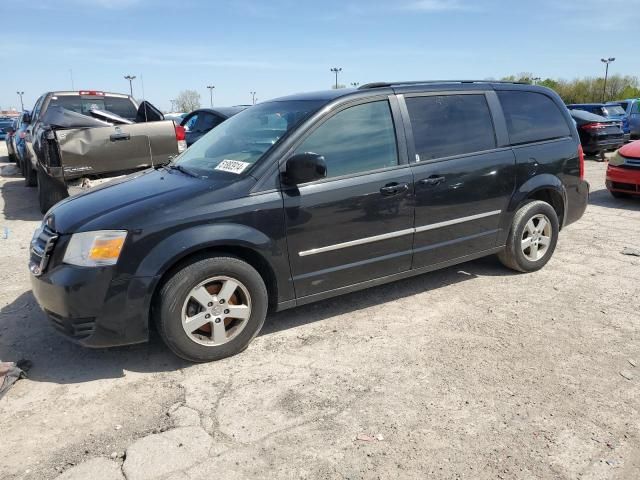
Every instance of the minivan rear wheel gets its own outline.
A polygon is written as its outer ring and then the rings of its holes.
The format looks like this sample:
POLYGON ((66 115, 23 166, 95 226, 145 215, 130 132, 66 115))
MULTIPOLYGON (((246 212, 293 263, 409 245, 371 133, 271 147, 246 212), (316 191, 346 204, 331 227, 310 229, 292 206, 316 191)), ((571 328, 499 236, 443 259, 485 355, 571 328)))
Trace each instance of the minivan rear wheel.
POLYGON ((505 248, 498 256, 501 262, 507 267, 520 272, 531 272, 539 270, 549 261, 556 247, 559 231, 559 224, 556 212, 550 204, 538 200, 525 203, 515 214, 505 248))
POLYGON ((188 361, 203 362, 218 360, 238 353, 245 349, 260 330, 265 321, 268 305, 268 297, 266 287, 259 273, 251 266, 238 258, 230 256, 200 257, 186 264, 176 271, 162 287, 156 304, 155 321, 159 332, 164 341, 175 354, 188 361))

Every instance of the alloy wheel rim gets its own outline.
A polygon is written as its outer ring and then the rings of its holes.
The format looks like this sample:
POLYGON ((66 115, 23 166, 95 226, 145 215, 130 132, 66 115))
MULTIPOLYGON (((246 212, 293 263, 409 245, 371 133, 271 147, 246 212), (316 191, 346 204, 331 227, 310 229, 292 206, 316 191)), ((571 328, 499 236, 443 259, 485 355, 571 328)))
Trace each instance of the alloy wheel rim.
POLYGON ((235 338, 243 331, 249 320, 251 313, 251 298, 248 290, 244 284, 238 280, 227 276, 214 276, 200 283, 191 290, 184 301, 181 314, 182 327, 189 338, 196 343, 206 346, 218 346, 227 343, 235 338))
POLYGON ((543 214, 537 214, 528 221, 524 228, 521 240, 521 249, 525 257, 530 261, 538 261, 545 256, 551 243, 552 233, 551 223, 548 217, 543 214))

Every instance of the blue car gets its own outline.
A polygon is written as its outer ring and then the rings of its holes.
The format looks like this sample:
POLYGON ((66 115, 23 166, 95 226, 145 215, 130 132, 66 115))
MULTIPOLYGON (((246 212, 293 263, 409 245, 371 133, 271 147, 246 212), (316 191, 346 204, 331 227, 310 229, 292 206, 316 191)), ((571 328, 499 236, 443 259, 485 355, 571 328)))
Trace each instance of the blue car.
POLYGON ((601 103, 579 104, 568 104, 567 108, 571 110, 580 110, 604 117, 610 120, 620 121, 625 141, 629 141, 631 134, 628 115, 619 102, 610 102, 605 104, 601 103))
POLYGON ((13 118, 4 117, 0 117, 0 140, 5 140, 8 135, 10 130, 13 128, 14 120, 13 118))
POLYGON ((11 157, 11 154, 21 170, 23 169, 26 155, 26 146, 25 142, 26 130, 29 124, 27 121, 29 117, 29 111, 23 111, 16 121, 15 131, 11 139, 11 143, 8 147, 8 152, 11 157))
POLYGON ((635 99, 629 99, 612 102, 621 106, 625 111, 628 117, 630 132, 632 138, 640 138, 640 98, 635 99))

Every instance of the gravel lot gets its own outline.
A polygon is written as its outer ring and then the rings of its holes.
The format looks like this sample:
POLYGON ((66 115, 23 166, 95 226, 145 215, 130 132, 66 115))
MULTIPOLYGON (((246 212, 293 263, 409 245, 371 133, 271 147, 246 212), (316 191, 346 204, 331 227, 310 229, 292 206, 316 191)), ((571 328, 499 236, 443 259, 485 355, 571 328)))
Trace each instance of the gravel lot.
POLYGON ((563 231, 554 257, 543 271, 526 275, 512 273, 490 258, 270 316, 263 332, 243 354, 213 364, 189 365, 173 357, 156 337, 146 345, 97 351, 81 348, 58 336, 45 320, 30 293, 26 246, 39 219, 36 192, 11 173, 2 141, 0 187, 0 360, 32 360, 28 379, 19 381, 0 402, 0 479, 50 479, 65 471, 63 478, 126 479, 347 478, 493 478, 640 479, 640 257, 621 254, 624 247, 640 248, 640 200, 614 200, 603 187, 605 164, 587 161, 587 175, 592 187, 591 204, 582 220, 563 231))

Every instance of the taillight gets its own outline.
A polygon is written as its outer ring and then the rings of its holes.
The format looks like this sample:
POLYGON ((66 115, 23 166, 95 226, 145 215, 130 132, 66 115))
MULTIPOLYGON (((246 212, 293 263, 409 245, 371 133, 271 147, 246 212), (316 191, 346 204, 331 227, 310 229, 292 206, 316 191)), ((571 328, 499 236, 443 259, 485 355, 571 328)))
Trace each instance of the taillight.
POLYGON ((175 127, 175 133, 178 146, 178 152, 181 153, 187 149, 186 138, 186 131, 184 127, 176 124, 175 127))
POLYGON ((585 179, 584 178, 585 170, 585 161, 583 148, 581 144, 579 144, 578 147, 579 169, 579 175, 581 180, 585 179))
POLYGON ((25 131, 21 131, 19 135, 20 140, 21 139, 24 139, 26 137, 26 133, 25 131))
POLYGON ((579 128, 581 128, 585 130, 597 130, 606 128, 611 125, 610 124, 600 123, 591 123, 583 125, 579 128))

